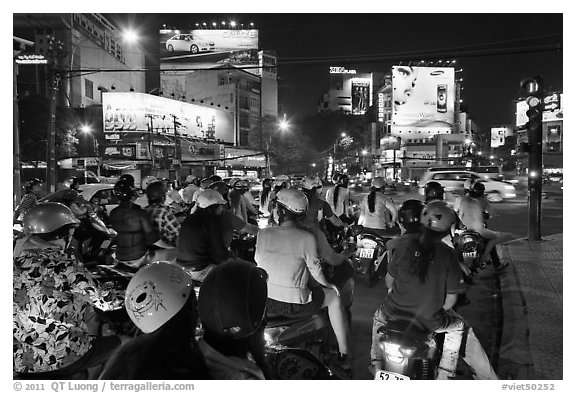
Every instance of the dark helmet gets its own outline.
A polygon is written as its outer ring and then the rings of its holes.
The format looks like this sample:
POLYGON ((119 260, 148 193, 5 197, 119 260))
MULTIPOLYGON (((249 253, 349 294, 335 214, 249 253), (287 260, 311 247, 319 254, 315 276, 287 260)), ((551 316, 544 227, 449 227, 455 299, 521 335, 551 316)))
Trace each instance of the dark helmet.
POLYGON ((115 195, 122 201, 129 201, 135 194, 133 186, 126 182, 118 181, 115 185, 113 190, 115 195))
POLYGON ((249 189, 249 182, 246 180, 239 180, 234 184, 233 188, 237 190, 246 191, 249 189))
POLYGON ((199 302, 199 316, 206 330, 221 337, 233 339, 240 339, 248 337, 260 328, 266 314, 267 290, 267 275, 264 270, 251 263, 243 261, 231 261, 216 266, 206 277, 200 289, 199 302))
POLYGON ((37 178, 33 178, 25 182, 24 186, 27 193, 32 191, 33 187, 38 184, 41 184, 42 182, 41 180, 37 178))
POLYGON ((426 183, 424 190, 425 196, 425 201, 427 202, 433 199, 437 199, 442 200, 444 199, 444 189, 443 187, 440 183, 433 181, 426 183))
POLYGON ((400 224, 408 230, 413 231, 420 227, 421 223, 421 214, 425 205, 422 201, 411 199, 405 201, 400 208, 398 214, 398 220, 400 224))
POLYGON ((134 187, 135 185, 135 180, 133 176, 129 174, 124 174, 122 175, 121 175, 118 181, 118 182, 122 182, 127 183, 131 185, 131 187, 134 187))
POLYGON ((456 223, 457 218, 454 210, 447 205, 444 201, 436 200, 437 201, 432 201, 425 206, 421 214, 421 222, 424 227, 436 232, 445 232, 449 230, 454 223, 456 223))
POLYGON ((212 182, 221 181, 223 180, 220 176, 216 175, 211 175, 209 178, 212 182))
POLYGON ((485 186, 482 182, 478 181, 477 181, 473 183, 471 188, 469 192, 470 193, 469 195, 474 198, 481 197, 484 195, 485 191, 485 186))
POLYGON ((63 182, 63 185, 67 188, 77 190, 80 184, 79 181, 78 177, 74 176, 67 179, 63 182))
POLYGON ((48 202, 44 203, 40 203, 31 208, 25 215, 23 219, 23 231, 27 234, 44 234, 53 232, 66 225, 73 224, 79 224, 79 221, 68 207, 61 203, 55 202, 48 202))
POLYGON ((267 178, 263 180, 262 185, 263 188, 272 188, 274 181, 274 180, 270 178, 267 178))
POLYGON ((160 181, 157 181, 152 183, 147 187, 146 192, 147 197, 150 204, 155 203, 161 203, 165 200, 166 196, 166 189, 164 183, 160 181))
POLYGON ((218 191, 222 196, 225 196, 227 193, 230 187, 224 182, 222 181, 218 181, 213 183, 209 186, 209 189, 214 189, 218 191))
POLYGON ((349 179, 348 175, 344 174, 342 174, 338 177, 337 184, 338 185, 340 185, 344 187, 347 187, 349 182, 349 179))

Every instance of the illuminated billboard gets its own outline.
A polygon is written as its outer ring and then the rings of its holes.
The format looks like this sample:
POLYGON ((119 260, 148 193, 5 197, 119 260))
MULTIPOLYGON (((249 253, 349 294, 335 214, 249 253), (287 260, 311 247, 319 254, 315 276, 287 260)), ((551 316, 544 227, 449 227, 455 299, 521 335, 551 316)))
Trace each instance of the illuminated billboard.
POLYGON ((513 129, 509 127, 495 127, 491 128, 491 147, 496 148, 504 145, 505 143, 505 138, 513 135, 513 129))
POLYGON ((119 133, 132 132, 147 132, 151 131, 162 134, 174 135, 176 130, 179 136, 184 136, 211 139, 218 139, 229 143, 234 143, 234 125, 233 114, 230 112, 142 93, 130 92, 121 92, 115 93, 107 92, 102 94, 103 108, 103 119, 104 129, 108 140, 120 139, 119 133))
POLYGON ((361 115, 366 113, 371 95, 370 93, 371 83, 370 79, 352 79, 351 85, 352 101, 352 115, 361 115))
POLYGON ((454 126, 455 89, 454 74, 454 68, 448 67, 427 67, 393 66, 392 71, 392 98, 393 102, 392 119, 392 132, 397 133, 417 131, 441 131, 452 130, 454 126))
POLYGON ((258 38, 258 30, 252 29, 196 29, 192 30, 160 30, 160 62, 163 69, 179 70, 202 69, 211 68, 222 64, 245 68, 253 74, 260 74, 259 64, 260 60, 258 54, 259 45, 258 38), (254 70, 248 67, 255 66, 254 70))

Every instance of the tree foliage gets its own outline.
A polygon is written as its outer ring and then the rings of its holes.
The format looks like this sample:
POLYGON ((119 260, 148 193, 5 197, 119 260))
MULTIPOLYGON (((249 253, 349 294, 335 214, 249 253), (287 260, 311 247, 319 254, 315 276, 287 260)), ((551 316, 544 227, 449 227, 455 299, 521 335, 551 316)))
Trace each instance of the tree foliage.
MULTIPOLYGON (((45 96, 37 95, 31 95, 21 98, 18 105, 19 115, 20 147, 21 161, 25 162, 29 162, 36 166, 39 161, 46 161, 48 141, 48 132, 50 116, 49 100, 45 96)), ((78 121, 71 109, 58 107, 56 114, 56 132, 55 136, 56 154, 57 159, 74 156, 77 154, 77 148, 78 140, 75 136, 75 130, 78 125, 78 121)))

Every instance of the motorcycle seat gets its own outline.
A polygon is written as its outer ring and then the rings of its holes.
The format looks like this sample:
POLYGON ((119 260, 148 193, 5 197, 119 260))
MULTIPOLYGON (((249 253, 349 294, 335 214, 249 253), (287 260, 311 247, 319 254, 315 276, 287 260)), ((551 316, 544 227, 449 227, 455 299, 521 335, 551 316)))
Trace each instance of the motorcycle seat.
POLYGON ((400 319, 398 320, 389 320, 386 326, 381 327, 378 329, 378 333, 384 333, 388 338, 399 341, 424 342, 428 341, 434 332, 410 320, 404 320, 400 319))
POLYGON ((315 314, 309 317, 289 317, 282 315, 267 315, 267 320, 266 327, 270 328, 289 325, 288 326, 307 322, 311 320, 316 320, 316 322, 321 323, 321 320, 324 319, 323 314, 321 313, 319 314, 315 314))

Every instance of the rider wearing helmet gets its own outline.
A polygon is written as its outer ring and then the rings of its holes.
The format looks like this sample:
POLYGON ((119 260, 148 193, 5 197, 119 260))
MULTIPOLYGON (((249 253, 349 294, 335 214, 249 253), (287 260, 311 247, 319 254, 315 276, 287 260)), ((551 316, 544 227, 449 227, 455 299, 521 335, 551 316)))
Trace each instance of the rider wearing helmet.
POLYGON ((480 258, 480 265, 484 267, 491 257, 495 268, 501 269, 509 265, 507 264, 502 264, 495 248, 498 238, 497 232, 492 231, 486 228, 486 219, 495 214, 494 210, 485 196, 485 187, 482 181, 476 181, 471 184, 468 194, 456 199, 454 204, 454 208, 463 226, 467 229, 478 233, 486 242, 483 254, 480 258))
MULTIPOLYGON (((399 238, 397 246, 391 256, 385 283, 389 289, 382 304, 374 315, 371 356, 373 367, 377 370, 382 368, 382 352, 378 349, 379 335, 378 330, 392 320, 409 318, 412 325, 421 329, 446 333, 437 379, 454 378, 465 324, 461 317, 452 309, 457 300, 458 294, 463 293, 465 288, 456 252, 441 241, 457 220, 453 210, 442 201, 435 201, 427 204, 422 210, 420 217, 423 232, 420 236, 416 233, 407 233, 399 238)), ((471 328, 469 329, 466 360, 478 379, 498 379, 471 328)))
POLYGON ((110 212, 110 223, 112 227, 117 233, 117 238, 116 259, 123 264, 134 268, 138 268, 147 261, 148 248, 159 239, 158 235, 155 231, 149 216, 140 206, 132 202, 134 198, 134 189, 127 183, 117 183, 115 186, 115 193, 120 200, 120 204, 110 212))
POLYGON ((357 198, 353 196, 348 188, 349 182, 349 177, 345 174, 341 174, 338 178, 334 188, 328 189, 326 193, 326 200, 330 205, 335 215, 341 219, 344 223, 350 224, 355 220, 350 215, 349 209, 352 202, 358 202, 357 198))
POLYGON ((194 280, 201 282, 215 265, 222 263, 228 259, 229 255, 228 249, 225 245, 220 216, 223 210, 223 206, 227 204, 221 194, 217 190, 209 189, 201 192, 197 198, 194 212, 187 217, 182 224, 178 244, 178 253, 177 262, 189 271, 194 280))
POLYGON ((185 203, 179 192, 180 188, 180 184, 179 181, 175 180, 173 181, 168 181, 164 182, 166 189, 165 187, 166 194, 166 198, 164 203, 172 208, 177 212, 182 212, 186 208, 185 203))
POLYGON ((201 286, 199 298, 199 316, 205 330, 203 340, 199 341, 199 346, 212 377, 218 380, 240 379, 263 380, 268 367, 265 357, 264 333, 267 297, 267 275, 265 271, 251 263, 243 261, 232 261, 215 267, 207 276, 201 286))
POLYGON ((149 202, 149 205, 144 209, 149 215, 153 225, 154 229, 157 233, 160 239, 167 243, 169 245, 175 247, 180 231, 181 225, 172 212, 171 208, 164 203, 166 198, 166 191, 164 187, 164 183, 158 181, 149 185, 146 190, 146 194, 149 202))
POLYGON ((21 220, 26 212, 31 208, 37 204, 38 197, 41 195, 42 189, 42 183, 40 179, 36 178, 29 180, 24 183, 25 193, 22 198, 20 203, 14 212, 13 217, 13 221, 21 220))
POLYGON ((231 186, 233 187, 229 194, 230 208, 231 212, 246 222, 249 222, 249 216, 258 216, 258 211, 255 207, 246 196, 245 194, 249 192, 249 182, 246 180, 238 180, 231 186))
POLYGON ((434 200, 444 200, 444 188, 440 183, 433 181, 426 183, 424 190, 425 198, 425 202, 428 202, 434 200))
POLYGON ((372 233, 383 237, 393 235, 397 235, 396 224, 398 216, 398 210, 393 200, 389 197, 385 196, 385 190, 386 182, 384 178, 380 177, 375 177, 372 181, 370 192, 363 200, 360 205, 360 214, 358 224, 363 225, 365 229, 362 233, 372 233))
POLYGON ((297 318, 312 316, 324 307, 328 307, 329 317, 337 339, 343 365, 347 366, 349 350, 349 328, 346 320, 346 316, 337 286, 328 282, 323 273, 315 237, 307 228, 305 223, 308 206, 308 200, 301 191, 293 189, 284 189, 278 192, 272 216, 278 225, 261 229, 258 235, 255 256, 256 263, 266 270, 269 276, 268 287, 268 314, 297 318), (311 275, 320 286, 307 287, 311 275))
POLYGON ((158 179, 154 176, 145 176, 141 181, 140 185, 141 195, 138 196, 134 202, 136 204, 143 208, 145 208, 149 204, 147 195, 146 194, 146 190, 149 185, 153 183, 158 181, 158 179))
POLYGON ((107 363, 99 379, 114 380, 172 380, 211 379, 195 339, 198 315, 196 297, 192 281, 184 269, 174 263, 162 261, 152 263, 139 270, 131 279, 126 290, 125 308, 129 317, 143 333, 124 344, 107 363))
POLYGON ((133 189, 135 186, 135 180, 133 176, 129 174, 124 174, 120 176, 118 182, 126 183, 130 185, 133 189))
MULTIPOLYGON (((219 217, 222 231, 224 245, 228 249, 232 243, 234 232, 243 233, 249 233, 255 235, 258 233, 259 226, 248 223, 233 213, 231 211, 229 204, 223 205, 223 210, 219 217)), ((224 181, 218 181, 211 184, 209 188, 218 191, 222 196, 225 201, 228 201, 230 187, 224 181)))
POLYGON ((23 224, 25 236, 17 241, 14 251, 13 270, 13 309, 14 371, 20 373, 33 373, 57 370, 69 365, 81 358, 89 363, 90 357, 102 350, 109 350, 120 343, 115 339, 93 340, 97 330, 90 321, 94 321, 94 306, 106 311, 116 308, 120 301, 106 291, 100 290, 92 275, 74 256, 68 248, 75 228, 79 222, 67 206, 56 202, 45 202, 32 207, 24 217, 23 224))
POLYGON ((200 189, 200 179, 193 175, 188 175, 185 180, 187 184, 186 187, 181 190, 181 196, 185 203, 190 204, 194 202, 193 198, 195 193, 200 189))

